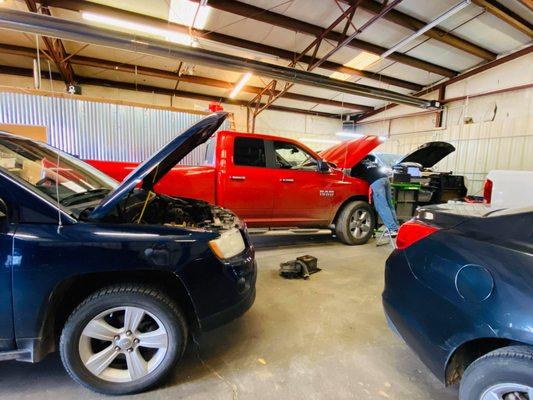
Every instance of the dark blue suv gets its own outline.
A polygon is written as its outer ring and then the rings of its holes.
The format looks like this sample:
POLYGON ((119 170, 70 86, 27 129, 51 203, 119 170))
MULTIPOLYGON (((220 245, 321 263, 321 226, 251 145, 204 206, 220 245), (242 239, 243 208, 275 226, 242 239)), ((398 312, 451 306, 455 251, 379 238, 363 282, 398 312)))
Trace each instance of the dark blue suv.
POLYGON ((154 185, 180 160, 195 147, 204 142, 217 130, 226 117, 226 113, 211 114, 181 134, 135 170, 120 184, 80 160, 44 144, 0 132, 0 261, 3 267, 0 271, 0 358, 36 362, 58 348, 66 370, 78 382, 96 391, 108 394, 123 394, 141 391, 159 382, 177 362, 183 353, 190 335, 216 327, 242 314, 252 305, 255 297, 256 268, 254 254, 245 227, 232 212, 200 201, 162 196, 154 192, 154 185))

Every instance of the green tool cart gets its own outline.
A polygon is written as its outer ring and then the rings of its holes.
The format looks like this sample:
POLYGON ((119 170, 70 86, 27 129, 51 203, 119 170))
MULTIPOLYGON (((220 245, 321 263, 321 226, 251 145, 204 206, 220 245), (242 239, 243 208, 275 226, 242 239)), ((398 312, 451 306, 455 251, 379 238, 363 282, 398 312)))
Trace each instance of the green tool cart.
POLYGON ((398 219, 404 221, 409 220, 414 215, 419 199, 419 194, 421 187, 421 183, 407 182, 391 182, 393 203, 395 207, 398 219))

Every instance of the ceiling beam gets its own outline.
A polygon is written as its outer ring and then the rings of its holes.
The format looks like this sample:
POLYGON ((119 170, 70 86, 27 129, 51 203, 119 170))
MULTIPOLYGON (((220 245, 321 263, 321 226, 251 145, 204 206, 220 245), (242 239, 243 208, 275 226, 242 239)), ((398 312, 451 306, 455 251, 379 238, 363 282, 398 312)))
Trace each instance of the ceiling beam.
MULTIPOLYGON (((419 92, 414 94, 414 96, 420 96, 439 90, 444 87, 444 88, 450 85, 486 71, 490 69, 518 58, 524 56, 533 52, 533 45, 530 45, 515 52, 499 58, 493 61, 481 65, 443 82, 430 86, 419 92)), ((361 121, 369 117, 397 106, 399 104, 393 103, 356 116, 356 122, 361 121)))
MULTIPOLYGON (((87 66, 128 73, 154 77, 196 84, 206 86, 231 90, 235 83, 206 77, 192 75, 181 75, 176 72, 141 66, 79 55, 67 55, 71 63, 75 65, 87 66)), ((355 110, 369 111, 374 109, 370 106, 340 101, 294 93, 288 93, 284 96, 288 99, 326 105, 355 110)), ((0 44, 0 53, 32 58, 35 56, 35 50, 31 48, 4 44, 0 44)), ((242 90, 249 93, 256 94, 260 93, 263 88, 254 86, 245 86, 242 90)))
MULTIPOLYGON (((209 0, 209 6, 214 8, 287 29, 293 31, 306 33, 310 35, 317 36, 323 34, 324 28, 258 7, 248 4, 233 0, 209 0)), ((447 68, 401 53, 393 53, 387 58, 401 63, 433 73, 448 77, 455 76, 457 72, 447 68)), ((347 46, 380 55, 389 49, 357 39, 353 39, 347 46)), ((342 33, 333 31, 327 34, 326 38, 336 42, 342 39, 342 33)), ((197 2, 201 0, 192 0, 197 2)))
MULTIPOLYGON (((68 85, 74 83, 76 79, 75 74, 69 62, 65 60, 65 56, 66 52, 63 44, 61 40, 55 38, 51 38, 43 36, 42 39, 46 47, 50 57, 58 69, 62 77, 62 80, 68 85)), ((30 12, 37 13, 40 11, 45 15, 51 16, 49 9, 43 7, 39 8, 35 0, 24 0, 30 12)))
MULTIPOLYGON (((187 91, 176 90, 169 88, 164 88, 153 86, 124 82, 119 82, 110 80, 87 77, 78 76, 78 83, 93 86, 108 87, 134 91, 159 94, 206 101, 218 101, 227 104, 242 106, 246 106, 247 101, 241 100, 237 100, 187 91)), ((329 113, 303 109, 281 106, 273 106, 270 110, 331 118, 339 118, 338 114, 329 113)), ((0 74, 14 75, 18 76, 33 77, 33 70, 24 68, 10 66, 0 65, 0 74)), ((54 72, 52 74, 53 79, 58 80, 62 79, 61 74, 54 72)), ((44 71, 41 73, 43 78, 49 78, 48 74, 44 71)))
POLYGON ((480 7, 485 9, 486 11, 530 37, 533 37, 533 29, 531 24, 526 20, 501 4, 496 1, 492 0, 472 0, 473 3, 480 7))
POLYGON ((183 45, 160 39, 156 39, 146 35, 102 28, 94 25, 68 19, 63 19, 5 8, 0 8, 0 27, 12 31, 44 35, 82 43, 91 44, 156 57, 203 65, 208 67, 239 72, 249 72, 262 77, 273 79, 279 79, 283 81, 347 94, 417 106, 421 108, 431 108, 435 106, 434 102, 385 89, 346 81, 342 81, 314 73, 297 69, 273 64, 196 47, 183 45))
MULTIPOLYGON (((189 34, 189 27, 184 25, 173 23, 166 20, 117 8, 100 4, 79 0, 47 0, 47 4, 52 7, 66 9, 78 12, 84 11, 97 13, 117 18, 126 19, 137 23, 146 24, 162 29, 169 29, 180 33, 189 34)), ((211 41, 239 48, 253 51, 275 56, 289 61, 293 59, 294 55, 293 51, 246 40, 240 38, 209 31, 193 29, 195 36, 211 41)), ((371 79, 378 82, 417 91, 422 89, 422 85, 381 74, 356 69, 332 62, 327 62, 321 65, 321 68, 336 72, 340 72, 365 78, 371 79)), ((444 68, 439 68, 437 73, 441 75, 450 77, 456 75, 455 71, 444 68)), ((311 56, 301 60, 303 62, 310 62, 311 56)))
MULTIPOLYGON (((348 44, 357 36, 391 10, 403 0, 394 0, 390 3, 384 6, 381 12, 375 15, 358 28, 352 34, 347 35, 348 27, 352 20, 360 0, 359 0, 346 9, 329 27, 325 29, 321 35, 316 37, 300 54, 295 57, 289 66, 294 67, 301 58, 314 48, 312 56, 312 62, 308 64, 306 70, 311 71, 318 67, 325 62, 334 54, 348 44), (330 32, 347 18, 345 28, 342 34, 343 38, 339 40, 338 44, 321 57, 319 58, 317 54, 325 36, 330 32)), ((249 106, 254 106, 251 132, 254 132, 255 126, 255 119, 259 113, 265 110, 278 99, 288 93, 293 84, 286 83, 284 88, 280 91, 275 90, 277 81, 273 80, 264 87, 260 93, 250 101, 249 106), (260 107, 264 94, 269 98, 264 106, 260 107)))
MULTIPOLYGON (((496 59, 496 54, 490 51, 437 27, 435 27, 423 33, 424 35, 437 41, 441 42, 488 61, 496 59)), ((396 10, 394 10, 383 17, 384 19, 411 30, 416 31, 424 27, 428 23, 396 10)), ((381 10, 382 4, 373 0, 364 0, 361 4, 361 8, 375 14, 381 10)), ((352 0, 340 0, 348 4, 352 0)))

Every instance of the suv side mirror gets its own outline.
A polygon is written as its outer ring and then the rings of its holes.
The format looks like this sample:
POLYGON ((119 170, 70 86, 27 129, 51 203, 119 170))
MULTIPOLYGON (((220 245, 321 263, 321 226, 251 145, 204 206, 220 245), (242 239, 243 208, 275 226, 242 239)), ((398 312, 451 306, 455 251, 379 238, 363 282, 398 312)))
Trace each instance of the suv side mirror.
POLYGON ((322 173, 326 173, 330 172, 330 168, 327 162, 323 160, 318 160, 317 167, 317 171, 322 173))

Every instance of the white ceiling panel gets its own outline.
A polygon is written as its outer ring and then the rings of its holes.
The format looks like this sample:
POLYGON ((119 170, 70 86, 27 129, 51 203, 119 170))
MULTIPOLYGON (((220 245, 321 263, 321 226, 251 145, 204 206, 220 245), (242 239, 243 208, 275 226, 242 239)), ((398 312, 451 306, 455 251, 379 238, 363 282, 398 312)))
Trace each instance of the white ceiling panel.
POLYGON ((428 40, 416 47, 410 49, 405 53, 413 57, 423 59, 437 65, 441 65, 456 71, 459 71, 467 69, 479 63, 483 60, 475 56, 433 39, 428 39, 428 40))
POLYGON ((527 35, 519 31, 495 16, 486 12, 469 22, 454 31, 457 35, 496 53, 506 53, 528 43, 530 41, 527 35))
POLYGON ((460 2, 461 0, 411 0, 404 0, 394 8, 401 12, 426 22, 430 22, 452 7, 460 2))
POLYGON ((528 21, 533 24, 533 11, 529 9, 526 5, 519 1, 515 0, 498 0, 501 4, 515 13, 528 21))
MULTIPOLYGON (((33 69, 33 60, 29 58, 25 57, 17 56, 2 54, 0 52, 0 65, 5 66, 16 67, 26 69, 33 69)), ((48 64, 43 62, 43 65, 41 66, 41 70, 48 71, 48 64)), ((51 68, 53 72, 57 71, 54 65, 51 64, 51 68)))

